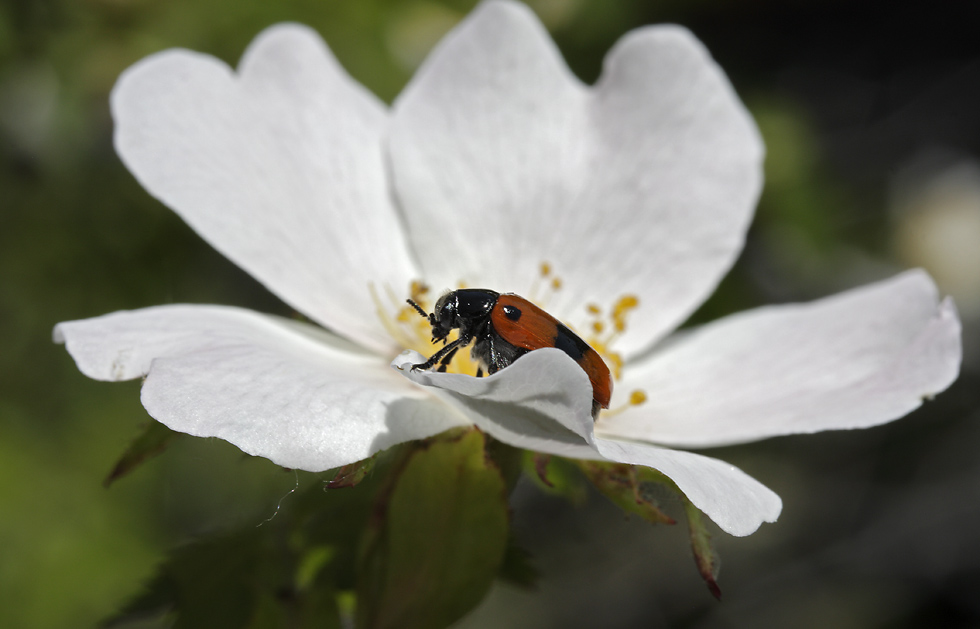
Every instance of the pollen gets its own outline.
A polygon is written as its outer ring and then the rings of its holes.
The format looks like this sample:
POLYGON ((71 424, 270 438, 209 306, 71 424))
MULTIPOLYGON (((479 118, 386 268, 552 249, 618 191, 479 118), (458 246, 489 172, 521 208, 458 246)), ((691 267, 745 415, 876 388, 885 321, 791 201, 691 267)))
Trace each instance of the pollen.
MULTIPOLYGON (((438 348, 434 348, 429 320, 423 317, 390 287, 386 287, 384 298, 380 296, 374 285, 370 283, 369 288, 376 309, 376 313, 384 328, 403 349, 411 349, 427 357, 434 353, 438 348)), ((476 375, 478 364, 471 358, 467 348, 461 348, 448 367, 447 372, 476 375)), ((431 312, 434 300, 430 298, 430 288, 421 281, 411 281, 408 292, 409 298, 427 312, 431 312)), ((444 342, 452 342, 458 335, 458 331, 454 331, 444 342)))
POLYGON ((613 416, 621 413, 631 407, 639 406, 645 403, 647 399, 647 395, 643 390, 637 389, 631 392, 626 402, 614 408, 603 411, 602 416, 605 417, 613 416))
POLYGON ((639 301, 637 297, 632 295, 625 295, 618 300, 614 306, 612 314, 612 318, 615 330, 619 333, 625 332, 626 324, 626 317, 629 312, 633 310, 639 305, 639 301))
POLYGON ((590 346, 598 352, 608 364, 615 380, 621 379, 624 361, 621 355, 611 349, 615 341, 626 330, 630 313, 639 306, 639 299, 635 295, 627 294, 617 299, 610 310, 608 316, 603 316, 603 309, 598 305, 591 303, 585 307, 590 319, 589 327, 592 333, 590 337, 586 339, 590 346))
POLYGON ((563 286, 563 281, 559 276, 553 275, 553 266, 544 260, 539 266, 539 275, 534 279, 531 289, 527 295, 527 299, 545 309, 553 294, 559 291, 563 286))

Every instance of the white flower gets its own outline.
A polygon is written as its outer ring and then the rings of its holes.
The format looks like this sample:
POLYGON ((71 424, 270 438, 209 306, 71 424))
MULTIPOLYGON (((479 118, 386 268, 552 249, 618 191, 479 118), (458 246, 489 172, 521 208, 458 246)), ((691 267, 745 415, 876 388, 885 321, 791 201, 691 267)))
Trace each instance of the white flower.
POLYGON ((149 414, 178 432, 224 438, 246 451, 291 468, 318 471, 357 461, 389 446, 472 423, 506 443, 543 452, 651 466, 668 475, 697 507, 731 535, 746 535, 781 512, 780 498, 739 469, 712 458, 658 446, 709 447, 793 433, 877 425, 907 413, 956 378, 960 355, 958 318, 924 273, 914 272, 811 304, 769 307, 723 319, 654 347, 711 293, 739 252, 760 189, 763 149, 756 128, 721 71, 691 34, 679 27, 648 27, 627 34, 610 52, 597 85, 585 87, 568 71, 551 40, 527 8, 508 2, 486 2, 441 43, 390 110, 344 73, 317 35, 300 25, 279 25, 266 30, 248 47, 237 73, 210 57, 179 49, 155 54, 126 71, 111 94, 118 153, 148 191, 184 218, 198 233, 297 310, 329 330, 225 306, 171 305, 59 324, 55 332, 87 376, 108 381, 145 377, 141 399, 149 414), (549 300, 548 311, 583 330, 587 303, 610 304, 627 294, 640 300, 615 348, 626 360, 611 406, 628 407, 591 421, 591 388, 583 370, 559 349, 536 350, 490 378, 390 369, 422 359, 400 347, 384 325, 375 293, 404 291, 417 278, 438 289, 466 284, 530 296, 542 262, 550 263, 564 282, 549 300), (647 392, 646 404, 627 405, 634 388, 647 392))

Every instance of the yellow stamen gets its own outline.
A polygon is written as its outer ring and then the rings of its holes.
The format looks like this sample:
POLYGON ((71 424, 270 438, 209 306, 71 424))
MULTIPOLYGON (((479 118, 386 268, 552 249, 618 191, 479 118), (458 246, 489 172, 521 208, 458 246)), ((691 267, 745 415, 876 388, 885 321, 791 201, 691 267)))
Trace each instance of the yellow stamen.
POLYGON ((604 355, 604 357, 610 365, 614 379, 619 380, 622 376, 622 370, 624 362, 620 354, 616 352, 612 352, 607 349, 604 355))
POLYGON ((618 300, 614 307, 612 315, 615 330, 619 333, 624 332, 626 325, 626 315, 638 306, 639 302, 638 298, 633 295, 625 295, 618 300))
POLYGON ((605 417, 613 416, 621 413, 633 406, 639 406, 646 402, 647 396, 643 390, 638 389, 631 392, 626 403, 611 409, 602 411, 602 416, 605 417))
MULTIPOLYGON (((376 313, 385 329, 397 343, 406 349, 412 349, 427 357, 435 351, 432 345, 431 326, 427 318, 422 316, 402 299, 398 298, 394 291, 388 287, 386 291, 390 303, 386 304, 381 300, 374 285, 369 283, 369 289, 376 308, 376 313)), ((446 372, 476 375, 478 365, 470 356, 468 347, 460 347, 448 368, 446 372)), ((427 312, 431 312, 432 304, 426 297, 430 290, 423 282, 413 281, 408 289, 411 299, 427 312)), ((458 331, 454 331, 445 342, 452 342, 458 335, 458 331)))
POLYGON ((561 278, 556 276, 552 277, 553 268, 551 264, 547 262, 541 262, 539 269, 540 276, 535 278, 532 284, 530 291, 526 296, 527 299, 546 309, 548 301, 553 293, 561 289, 563 285, 561 278), (548 281, 545 285, 545 295, 539 295, 542 280, 548 281))
POLYGON ((413 280, 410 285, 410 297, 418 303, 425 299, 425 295, 429 292, 429 287, 425 284, 417 280, 413 280))
POLYGON ((615 380, 621 379, 624 360, 620 354, 611 350, 613 343, 627 328, 627 315, 639 305, 639 299, 634 295, 627 294, 619 298, 615 303, 608 317, 602 317, 602 310, 598 305, 590 303, 586 305, 586 310, 592 318, 590 326, 593 335, 585 340, 602 356, 609 366, 615 380))

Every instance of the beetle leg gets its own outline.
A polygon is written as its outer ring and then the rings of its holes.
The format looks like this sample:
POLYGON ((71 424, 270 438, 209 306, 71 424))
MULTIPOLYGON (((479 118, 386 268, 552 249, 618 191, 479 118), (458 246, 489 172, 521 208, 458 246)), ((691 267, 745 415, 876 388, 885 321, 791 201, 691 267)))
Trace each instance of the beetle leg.
POLYGON ((458 349, 458 347, 463 346, 470 342, 471 337, 460 337, 445 346, 433 355, 426 361, 412 366, 412 370, 425 370, 430 368, 437 363, 447 355, 458 349))
POLYGON ((442 373, 446 372, 447 368, 449 364, 452 360, 459 348, 459 344, 451 349, 439 362, 438 372, 442 373))

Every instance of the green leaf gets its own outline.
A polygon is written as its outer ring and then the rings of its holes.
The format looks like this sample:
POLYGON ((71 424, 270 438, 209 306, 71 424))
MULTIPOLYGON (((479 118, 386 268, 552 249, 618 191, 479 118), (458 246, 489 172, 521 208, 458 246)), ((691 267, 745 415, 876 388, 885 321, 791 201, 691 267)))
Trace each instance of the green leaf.
POLYGON ((526 451, 524 457, 524 472, 542 491, 563 497, 576 506, 584 504, 588 496, 587 485, 577 464, 562 458, 534 452, 526 451))
POLYGON ((683 500, 689 525, 690 539, 697 567, 708 588, 715 597, 720 600, 721 592, 716 580, 718 569, 718 560, 711 544, 711 536, 706 525, 702 512, 695 507, 685 496, 683 500))
POLYGON ((116 480, 127 474, 145 461, 163 452, 170 443, 183 434, 171 430, 163 424, 156 421, 150 421, 139 435, 132 441, 103 482, 104 486, 108 487, 116 480))
POLYGON ((110 621, 109 626, 163 613, 175 615, 174 628, 187 629, 221 626, 231 628, 247 626, 255 608, 252 584, 257 562, 257 550, 260 533, 254 529, 235 534, 220 536, 186 545, 176 549, 162 566, 143 594, 128 605, 119 616, 110 621))
POLYGON ((357 626, 363 629, 425 629, 445 627, 461 617, 484 597, 502 564, 508 535, 509 520, 505 481, 496 466, 489 462, 484 450, 484 435, 475 428, 434 439, 412 454, 386 496, 382 496, 377 506, 376 516, 370 524, 360 562, 358 579, 357 626))
POLYGON ((210 629, 214 627, 249 629, 272 626, 340 628, 336 590, 328 580, 318 578, 333 556, 327 547, 313 547, 300 554, 293 552, 283 540, 283 526, 271 523, 260 528, 249 525, 238 531, 213 536, 182 546, 171 553, 143 594, 128 605, 107 626, 124 626, 137 620, 164 619, 176 629, 210 629))
POLYGON ((271 627, 287 627, 295 629, 340 629, 342 625, 339 614, 336 594, 330 589, 320 588, 305 594, 301 597, 295 597, 292 592, 285 590, 277 592, 263 591, 257 600, 250 624, 246 629, 267 629, 271 627))
POLYGON ((389 494, 393 483, 411 455, 420 445, 416 442, 406 442, 375 455, 371 471, 352 489, 334 490, 322 484, 312 485, 294 497, 287 514, 296 524, 293 542, 295 548, 311 549, 319 546, 330 547, 332 553, 329 564, 325 566, 335 587, 340 590, 355 590, 357 568, 363 537, 376 516, 378 500, 389 494))
POLYGON ((642 485, 649 481, 641 478, 640 474, 634 466, 624 464, 589 461, 578 461, 579 466, 586 476, 601 493, 626 512, 635 514, 654 524, 672 524, 676 522, 663 512, 642 485))
POLYGON ((296 570, 295 583, 297 589, 301 591, 308 590, 314 583, 316 579, 323 569, 334 557, 336 553, 332 546, 325 545, 318 545, 307 550, 301 557, 296 570))

